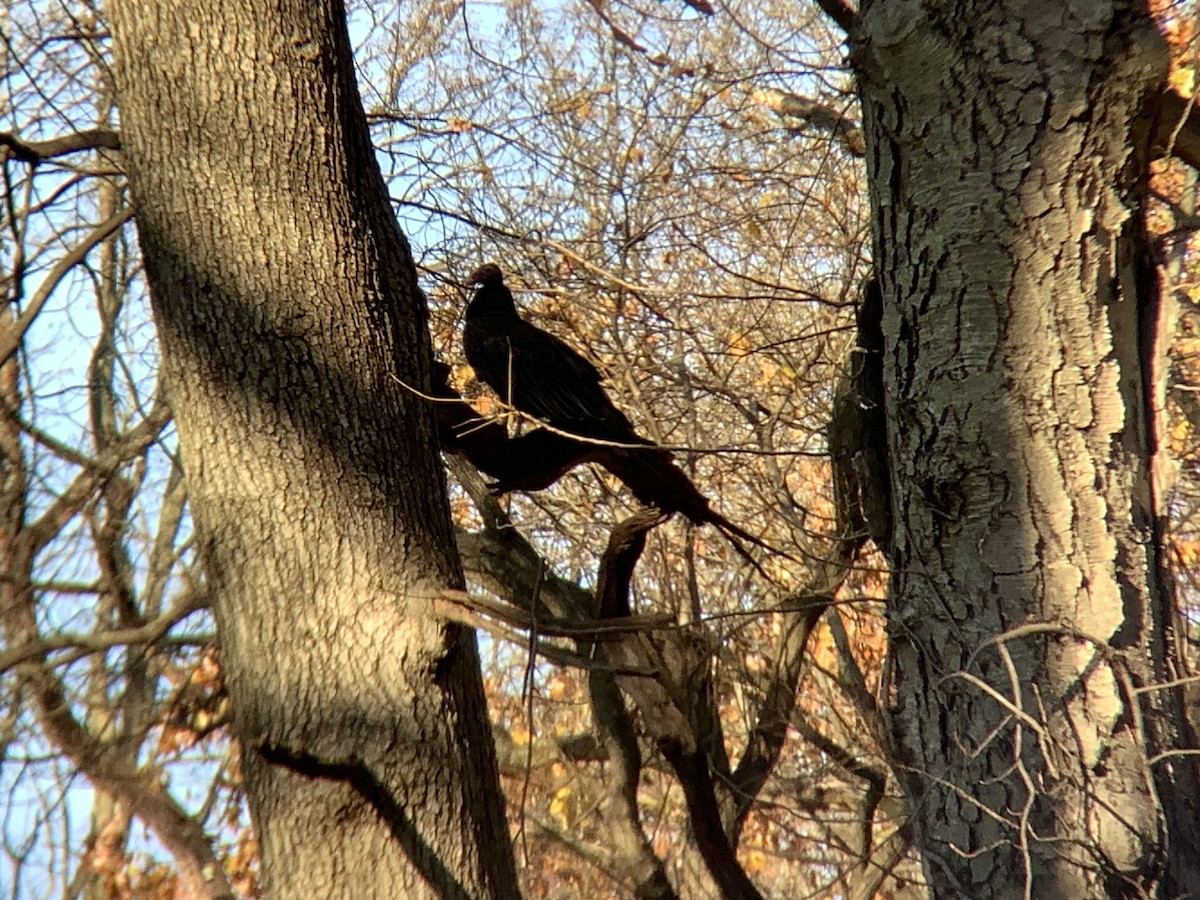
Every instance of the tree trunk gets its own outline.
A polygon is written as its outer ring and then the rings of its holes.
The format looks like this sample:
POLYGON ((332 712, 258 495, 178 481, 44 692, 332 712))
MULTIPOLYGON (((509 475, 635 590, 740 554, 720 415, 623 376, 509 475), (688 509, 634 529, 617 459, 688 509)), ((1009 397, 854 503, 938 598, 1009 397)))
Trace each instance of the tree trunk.
POLYGON ((1173 642, 1173 596, 1163 557, 1164 478, 1156 440, 1161 382, 1157 284, 1142 220, 1151 124, 1144 112, 1165 78, 1167 54, 1143 3, 1084 0, 1064 5, 1037 0, 877 0, 865 3, 852 41, 864 110, 876 258, 884 302, 886 405, 894 516, 889 694, 891 751, 912 799, 915 831, 936 896, 1011 897, 1180 896, 1200 885, 1200 852, 1194 812, 1198 792, 1194 757, 1158 755, 1193 746, 1175 689, 1156 687, 1182 674, 1173 642))
POLYGON ((393 378, 427 390, 431 361, 424 306, 408 247, 392 216, 358 96, 342 4, 124 0, 111 5, 124 148, 153 308, 165 359, 200 550, 214 602, 252 816, 261 840, 266 891, 275 897, 516 897, 516 879, 472 632, 435 618, 430 598, 442 588, 461 586, 431 411, 393 378))

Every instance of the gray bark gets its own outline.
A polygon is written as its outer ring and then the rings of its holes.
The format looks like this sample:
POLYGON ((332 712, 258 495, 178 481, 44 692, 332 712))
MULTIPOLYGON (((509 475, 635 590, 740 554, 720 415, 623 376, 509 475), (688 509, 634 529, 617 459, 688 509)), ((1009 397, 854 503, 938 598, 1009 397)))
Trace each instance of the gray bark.
POLYGON ((876 0, 865 2, 852 38, 863 101, 876 256, 884 303, 886 409, 894 519, 888 699, 893 760, 911 796, 915 836, 936 896, 1017 897, 1181 896, 1197 890, 1200 860, 1193 808, 1198 786, 1194 757, 1156 755, 1193 746, 1176 690, 1155 687, 1181 675, 1171 636, 1173 597, 1161 552, 1165 472, 1156 442, 1161 382, 1157 285, 1142 222, 1152 124, 1142 112, 1165 80, 1166 50, 1142 2, 876 0))
POLYGON ((165 358, 199 544, 213 596, 251 811, 261 840, 266 892, 275 897, 516 897, 516 879, 472 632, 435 617, 430 598, 444 587, 462 587, 430 410, 392 378, 427 389, 431 361, 424 304, 406 242, 393 220, 358 99, 342 3, 228 3, 124 0, 111 7, 124 150, 155 317, 165 358))

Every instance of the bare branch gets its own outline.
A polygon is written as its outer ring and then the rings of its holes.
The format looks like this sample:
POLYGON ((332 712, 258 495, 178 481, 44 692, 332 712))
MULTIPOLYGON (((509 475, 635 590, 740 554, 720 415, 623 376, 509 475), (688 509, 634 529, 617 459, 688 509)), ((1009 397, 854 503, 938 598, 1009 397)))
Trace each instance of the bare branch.
MULTIPOLYGON (((684 791, 692 828, 705 864, 724 897, 734 900, 757 900, 762 897, 738 861, 735 848, 724 831, 704 738, 710 729, 701 730, 701 720, 707 718, 707 652, 688 641, 688 633, 680 631, 669 636, 673 640, 652 643, 648 634, 637 635, 626 641, 597 648, 607 659, 624 661, 643 658, 652 659, 660 674, 656 680, 622 678, 617 681, 638 703, 648 730, 655 736, 660 751, 672 766, 684 791)), ((632 574, 645 546, 645 534, 663 521, 656 509, 643 510, 618 525, 612 533, 598 572, 598 593, 601 612, 619 615, 630 610, 628 596, 632 574)))
POLYGON ((119 132, 104 128, 93 128, 41 141, 23 141, 15 134, 8 132, 0 132, 0 147, 6 147, 13 156, 22 162, 33 164, 78 152, 100 149, 118 151, 122 148, 119 132))
POLYGON ((0 342, 0 365, 10 359, 20 346, 26 333, 47 301, 64 277, 77 265, 83 261, 91 250, 109 237, 133 217, 133 208, 125 208, 96 227, 77 245, 56 262, 12 327, 5 330, 4 340, 0 342))
POLYGON ((784 613, 775 669, 771 674, 759 712, 735 771, 731 776, 733 811, 730 820, 730 836, 735 842, 755 799, 778 762, 795 705, 799 680, 802 672, 806 645, 813 628, 833 600, 833 593, 802 595, 794 599, 796 611, 784 613))
POLYGON ((534 618, 524 609, 462 591, 444 590, 437 599, 468 609, 484 612, 510 625, 523 629, 536 629, 538 633, 553 637, 569 637, 577 640, 598 641, 617 638, 630 633, 674 627, 673 617, 662 613, 623 617, 615 620, 581 621, 534 618))
POLYGON ((189 591, 160 616, 136 628, 117 629, 89 634, 64 633, 8 648, 0 654, 0 672, 6 671, 22 663, 44 658, 57 651, 67 649, 78 649, 87 654, 101 652, 119 646, 153 645, 163 638, 171 628, 192 614, 208 607, 207 597, 189 591))
POLYGON ((164 398, 160 397, 148 415, 125 434, 120 442, 115 443, 94 458, 90 463, 36 521, 26 527, 27 537, 35 551, 46 544, 72 516, 81 509, 99 486, 122 466, 140 454, 156 440, 171 419, 171 411, 164 398))

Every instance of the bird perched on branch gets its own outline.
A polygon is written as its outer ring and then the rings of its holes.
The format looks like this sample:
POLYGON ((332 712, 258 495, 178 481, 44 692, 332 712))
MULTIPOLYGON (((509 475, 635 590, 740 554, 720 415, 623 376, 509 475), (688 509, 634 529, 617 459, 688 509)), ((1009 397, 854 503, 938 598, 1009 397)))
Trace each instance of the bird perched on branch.
POLYGON ((637 434, 627 417, 617 409, 601 387, 601 375, 591 363, 560 340, 521 319, 499 266, 489 263, 473 272, 468 282, 477 289, 466 310, 463 337, 464 351, 477 376, 511 406, 576 439, 581 447, 575 462, 595 461, 623 480, 640 502, 668 513, 680 512, 697 524, 711 523, 728 538, 741 555, 762 571, 737 538, 780 553, 713 510, 685 472, 674 464, 668 452, 637 434))
POLYGON ((506 402, 558 430, 582 439, 645 446, 652 443, 637 435, 630 421, 615 407, 600 385, 601 376, 593 365, 559 339, 520 318, 511 293, 497 264, 487 264, 474 271, 469 283, 479 286, 466 311, 463 338, 465 354, 477 376, 506 402))

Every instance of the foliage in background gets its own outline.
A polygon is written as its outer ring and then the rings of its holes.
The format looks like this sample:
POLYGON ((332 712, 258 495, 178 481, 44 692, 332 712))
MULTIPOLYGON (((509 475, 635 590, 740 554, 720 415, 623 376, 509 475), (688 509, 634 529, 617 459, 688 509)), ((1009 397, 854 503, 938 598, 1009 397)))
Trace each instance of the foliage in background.
MULTIPOLYGON (((359 3, 350 10, 363 94, 396 210, 426 276, 436 346, 459 387, 490 411, 458 345, 467 273, 486 260, 503 265, 528 316, 590 355, 642 432, 667 445, 723 514, 801 560, 768 560, 769 581, 745 565, 717 533, 675 521, 653 532, 634 587, 636 610, 705 622, 712 646, 713 700, 731 766, 745 754, 773 689, 794 659, 786 601, 835 581, 838 599, 812 636, 784 743, 741 831, 739 861, 768 895, 848 894, 871 885, 897 896, 922 894, 903 833, 901 804, 877 743, 883 731, 877 694, 884 658, 882 561, 869 555, 851 572, 840 569, 824 429, 853 341, 853 303, 869 268, 861 137, 839 34, 813 4, 738 0, 707 16, 677 2, 465 5, 421 0, 403 5, 359 3)), ((90 2, 6 2, 0 116, 4 182, 0 254, 7 304, 0 326, 0 629, 0 789, 4 811, 0 880, 14 896, 171 897, 178 854, 215 854, 239 895, 256 895, 256 846, 243 803, 202 574, 196 569, 186 503, 123 178, 103 16, 90 2)), ((628 895, 631 877, 614 864, 604 812, 612 792, 595 746, 586 679, 579 670, 531 659, 526 644, 496 639, 484 644, 485 676, 526 893, 531 897, 628 895)), ((530 540, 549 571, 588 590, 612 526, 633 511, 633 499, 605 472, 581 467, 548 492, 488 503, 472 474, 456 464, 452 500, 475 589, 505 596, 515 582, 492 565, 509 522, 530 540)), ((1181 464, 1174 536, 1183 603, 1196 603, 1199 288, 1189 273, 1196 173, 1168 161, 1158 176, 1164 272, 1182 310, 1172 381, 1173 447, 1181 464)), ((680 787, 649 741, 637 796, 644 830, 681 897, 712 896, 713 887, 693 843, 680 787)), ((1166 4, 1160 13, 1178 55, 1173 85, 1191 95, 1197 49, 1192 8, 1166 4)))

